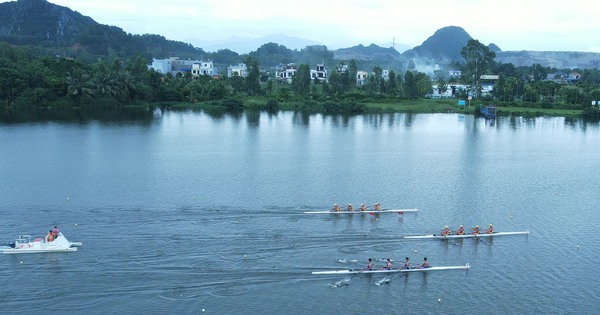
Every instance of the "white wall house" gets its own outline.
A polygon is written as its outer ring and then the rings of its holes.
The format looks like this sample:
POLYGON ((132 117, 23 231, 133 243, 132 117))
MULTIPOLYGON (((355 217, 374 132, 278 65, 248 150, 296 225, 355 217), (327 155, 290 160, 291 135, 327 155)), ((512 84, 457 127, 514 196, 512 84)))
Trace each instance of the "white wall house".
POLYGON ((324 64, 317 64, 315 69, 311 69, 310 71, 311 77, 312 80, 317 79, 322 82, 322 81, 326 81, 328 78, 328 72, 325 68, 324 64))
POLYGON ((230 65, 227 69, 227 76, 230 77, 236 76, 245 77, 248 75, 247 67, 245 63, 240 63, 236 65, 230 65))
POLYGON ((148 69, 152 69, 159 73, 164 74, 171 72, 172 66, 171 64, 172 60, 170 59, 153 59, 152 64, 148 66, 148 69))
POLYGON ((211 60, 207 60, 209 61, 198 61, 193 63, 192 65, 191 72, 192 76, 196 77, 205 75, 210 76, 216 75, 215 69, 211 60))
POLYGON ((295 64, 294 63, 290 63, 290 64, 278 66, 275 74, 275 78, 278 80, 285 81, 289 83, 293 82, 292 81, 292 77, 296 74, 297 68, 295 64))
POLYGON ((360 70, 356 72, 356 85, 361 86, 365 84, 368 76, 368 72, 360 70))

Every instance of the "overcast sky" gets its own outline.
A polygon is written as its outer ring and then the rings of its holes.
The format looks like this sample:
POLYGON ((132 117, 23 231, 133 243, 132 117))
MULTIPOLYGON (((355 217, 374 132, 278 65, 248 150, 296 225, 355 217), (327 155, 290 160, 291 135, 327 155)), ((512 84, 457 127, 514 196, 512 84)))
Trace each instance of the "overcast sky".
POLYGON ((368 45, 372 43, 391 46, 392 41, 412 47, 419 45, 437 30, 447 26, 460 26, 474 38, 485 44, 495 43, 504 51, 519 50, 531 50, 600 52, 600 15, 594 0, 506 0, 502 1, 458 0, 401 1, 397 0, 179 0, 172 1, 158 0, 49 0, 49 2, 69 8, 92 18, 98 23, 117 26, 132 34, 159 34, 169 39, 188 42, 194 45, 202 40, 219 41, 235 36, 256 38, 274 34, 280 34, 307 39, 327 45, 331 49, 345 48, 359 44, 368 45))

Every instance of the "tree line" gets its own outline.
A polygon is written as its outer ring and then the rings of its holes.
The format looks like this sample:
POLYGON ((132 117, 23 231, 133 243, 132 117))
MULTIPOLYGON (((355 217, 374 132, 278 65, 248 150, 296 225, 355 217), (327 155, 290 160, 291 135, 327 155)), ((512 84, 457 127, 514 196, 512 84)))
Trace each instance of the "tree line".
MULTIPOLYGON (((5 106, 17 108, 48 107, 57 108, 112 108, 135 104, 149 104, 159 102, 185 102, 194 103, 212 101, 230 107, 242 107, 244 96, 265 96, 269 108, 276 109, 279 101, 295 101, 321 105, 306 107, 333 111, 360 112, 366 110, 360 103, 366 101, 389 101, 423 98, 432 91, 432 82, 437 81, 438 88, 447 87, 458 82, 469 84, 474 90, 459 93, 472 93, 484 101, 528 107, 580 109, 590 118, 598 118, 598 108, 591 106, 591 100, 600 100, 600 71, 591 69, 580 70, 580 78, 576 84, 560 84, 545 80, 548 74, 558 70, 536 64, 528 67, 516 67, 511 64, 500 64, 493 61, 494 53, 473 39, 463 49, 464 63, 455 63, 448 66, 463 70, 462 78, 448 80, 443 74, 445 70, 438 70, 434 80, 425 73, 410 69, 401 74, 391 70, 384 80, 382 67, 374 66, 362 85, 356 85, 357 64, 356 60, 341 61, 330 70, 328 81, 311 80, 309 64, 300 64, 290 84, 275 80, 273 69, 261 69, 258 60, 246 55, 245 61, 248 68, 248 77, 223 77, 216 79, 208 76, 194 77, 189 73, 175 75, 158 73, 147 68, 148 60, 139 56, 128 60, 113 59, 109 62, 100 60, 93 63, 86 63, 70 58, 39 56, 27 48, 13 47, 5 43, 0 43, 0 103, 5 106), (489 96, 482 96, 476 92, 481 88, 478 78, 487 73, 499 74, 500 78, 489 96)), ((458 93, 456 97, 466 97, 458 93)))

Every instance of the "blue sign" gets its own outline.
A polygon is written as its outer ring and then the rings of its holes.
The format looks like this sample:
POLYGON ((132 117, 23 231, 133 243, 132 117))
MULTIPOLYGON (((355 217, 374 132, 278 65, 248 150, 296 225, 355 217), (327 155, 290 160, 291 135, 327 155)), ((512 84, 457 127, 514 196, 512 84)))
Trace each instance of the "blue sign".
POLYGON ((458 106, 465 106, 465 100, 459 100, 458 102, 458 106))

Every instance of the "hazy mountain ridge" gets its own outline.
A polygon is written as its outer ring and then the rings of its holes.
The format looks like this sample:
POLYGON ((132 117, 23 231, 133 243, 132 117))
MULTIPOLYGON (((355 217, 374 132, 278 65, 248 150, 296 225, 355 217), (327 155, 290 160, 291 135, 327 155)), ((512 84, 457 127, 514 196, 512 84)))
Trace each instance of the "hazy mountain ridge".
MULTIPOLYGON (((148 59, 175 56, 182 58, 218 58, 229 63, 240 62, 242 58, 234 47, 227 47, 226 41, 218 44, 225 57, 215 53, 207 53, 210 49, 197 48, 188 43, 166 39, 162 36, 149 34, 139 35, 128 34, 118 27, 99 24, 92 19, 68 8, 56 5, 43 0, 20 0, 11 2, 0 3, 0 40, 15 45, 43 46, 50 52, 89 61, 111 57, 129 58, 139 55, 148 59)), ((368 46, 359 45, 347 48, 332 50, 333 59, 342 60, 355 59, 365 65, 377 64, 383 67, 416 59, 430 63, 444 64, 453 60, 463 61, 460 51, 472 37, 463 29, 457 26, 448 26, 438 30, 420 45, 408 50, 401 54, 394 48, 385 48, 372 43, 368 46)), ((502 51, 496 44, 489 44, 489 48, 497 53, 496 61, 520 66, 538 64, 559 68, 598 68, 600 61, 600 53, 540 51, 502 51)), ((276 43, 294 49, 294 53, 287 59, 291 62, 300 62, 304 60, 329 60, 330 56, 319 50, 307 48, 317 45, 327 47, 313 41, 282 35, 273 35, 254 39, 235 39, 257 46, 247 54, 254 55, 267 43, 276 43), (313 56, 306 55, 313 52, 313 56), (263 45, 258 44, 263 41, 263 45)), ((267 57, 263 56, 262 60, 272 60, 267 57)), ((247 45, 245 51, 251 48, 247 45)))

